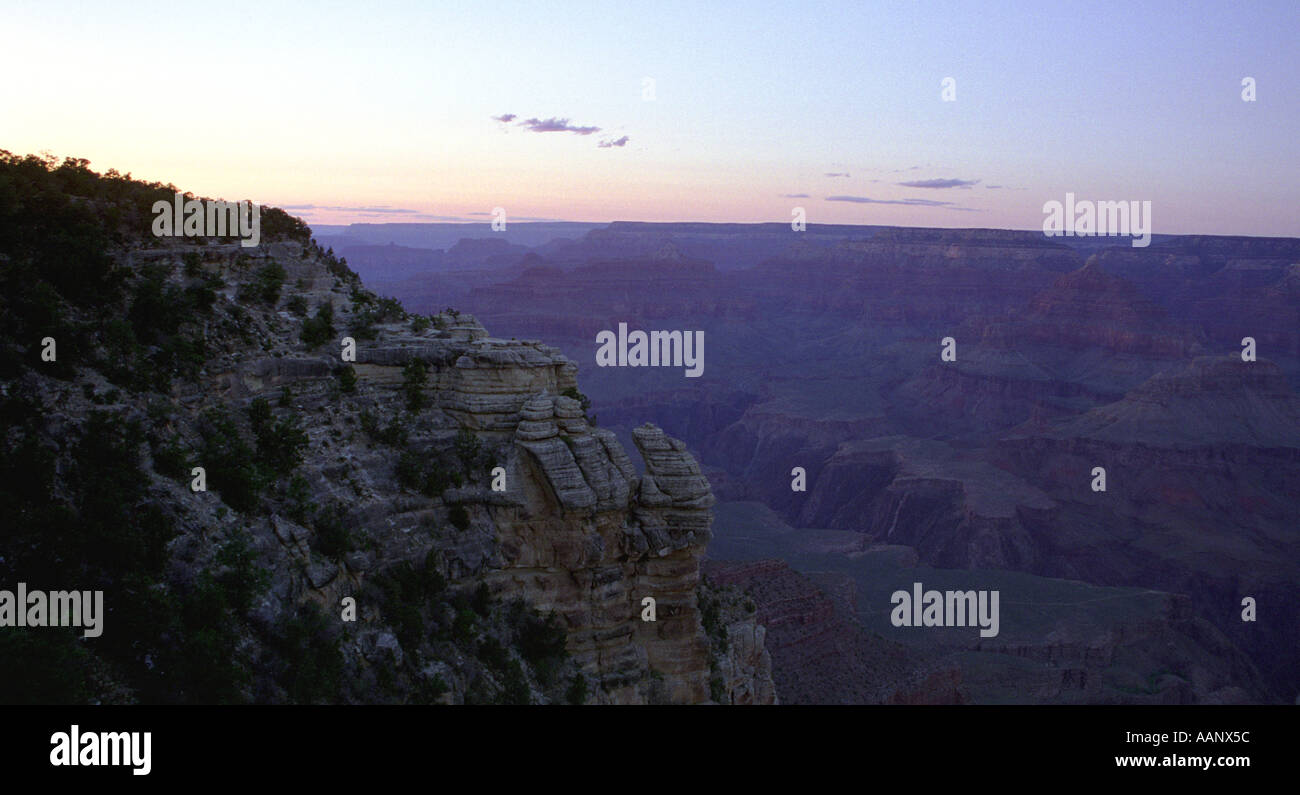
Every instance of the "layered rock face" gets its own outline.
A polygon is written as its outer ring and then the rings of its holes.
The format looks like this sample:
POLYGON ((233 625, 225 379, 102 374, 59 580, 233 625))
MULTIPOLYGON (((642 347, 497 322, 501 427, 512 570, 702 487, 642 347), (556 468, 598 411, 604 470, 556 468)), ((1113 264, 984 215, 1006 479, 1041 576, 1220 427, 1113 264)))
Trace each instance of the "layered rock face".
POLYGON ((1295 238, 1272 238, 1185 236, 1142 249, 1118 248, 1105 251, 1097 255, 1107 270, 1135 282, 1147 294, 1167 307, 1171 313, 1192 321, 1204 329, 1209 340, 1220 345, 1237 345, 1244 334, 1253 336, 1269 349, 1266 355, 1294 363, 1300 355, 1300 244, 1295 238))
POLYGON ((501 562, 484 576, 494 591, 520 596, 540 609, 561 614, 570 635, 570 650, 616 703, 636 703, 648 697, 643 687, 653 672, 663 677, 668 701, 692 703, 709 700, 709 658, 696 604, 700 556, 708 540, 713 500, 708 484, 682 444, 651 425, 635 429, 635 442, 645 462, 646 474, 640 478, 613 433, 589 427, 576 400, 542 394, 527 400, 515 433, 515 453, 507 459, 507 483, 515 483, 490 510, 497 532, 501 562), (642 621, 642 599, 655 599, 656 622, 642 621))
POLYGON ((1017 477, 976 458, 965 457, 943 443, 891 437, 868 441, 842 443, 819 474, 800 511, 799 524, 806 526, 861 531, 877 542, 912 546, 926 560, 945 567, 1034 569, 1038 554, 1037 545, 1026 524, 1026 517, 1036 517, 1039 523, 1050 522, 1057 505, 1041 491, 1017 477))
MULTIPOLYGON (((503 493, 469 486, 445 494, 446 501, 482 510, 478 541, 442 549, 448 573, 456 579, 480 578, 501 598, 520 598, 541 611, 558 614, 569 636, 569 650, 587 676, 600 686, 600 700, 633 704, 652 699, 691 704, 710 700, 710 654, 701 627, 696 598, 700 556, 709 539, 713 497, 707 480, 681 442, 648 425, 634 429, 633 440, 645 464, 641 477, 613 432, 590 426, 578 401, 561 393, 576 388, 576 366, 553 349, 539 344, 488 339, 479 325, 464 315, 442 333, 447 338, 418 342, 394 336, 359 351, 357 371, 362 386, 397 388, 403 365, 415 359, 433 363, 426 390, 442 413, 501 446, 506 487, 503 493), (655 599, 656 621, 642 621, 643 599, 655 599)), ((751 681, 734 689, 762 692, 771 686, 751 681)), ((752 634, 751 653, 761 655, 762 630, 752 634)), ((761 667, 750 665, 746 675, 764 677, 761 667)))
POLYGON ((1026 479, 1039 478, 1058 507, 1052 514, 1023 517, 1039 549, 1039 570, 1054 575, 1100 582, 1144 585, 1159 582, 1163 588, 1187 594, 1199 615, 1213 617, 1222 632, 1250 653, 1259 667, 1283 694, 1296 686, 1297 631, 1293 622, 1246 623, 1239 619, 1242 597, 1294 602, 1300 592, 1295 579, 1300 553, 1294 532, 1295 498, 1300 489, 1300 400, 1277 367, 1268 361, 1244 362, 1238 356, 1201 357, 1177 369, 1157 375, 1118 401, 1037 430, 1013 434, 998 444, 997 464, 1026 479), (1107 490, 1101 493, 1078 487, 1097 465, 1106 468, 1107 490), (1079 528, 1062 535, 1060 527, 1079 528))
MULTIPOLYGON (((19 385, 33 405, 60 406, 38 431, 70 449, 106 405, 118 424, 141 423, 150 439, 128 438, 120 456, 139 472, 142 507, 159 508, 157 592, 175 600, 217 589, 221 607, 236 668, 207 695, 173 684, 172 698, 285 701, 439 701, 445 703, 775 703, 763 629, 749 617, 727 622, 728 644, 711 643, 700 610, 700 559, 710 536, 714 498, 708 481, 682 442, 647 423, 631 433, 644 467, 641 475, 615 434, 588 421, 576 380, 577 366, 557 349, 538 342, 495 339, 471 316, 453 311, 416 317, 366 291, 345 264, 313 244, 300 223, 289 237, 271 234, 254 250, 225 242, 166 244, 135 241, 114 252, 142 340, 185 333, 194 373, 155 378, 142 386, 103 364, 91 346, 112 337, 86 312, 79 389, 32 367, 19 385), (159 332, 163 296, 194 298, 194 313, 159 332), (189 489, 189 466, 205 469, 208 485, 189 489)), ((112 658, 124 682, 151 682, 152 658, 112 658)), ((189 640, 174 633, 149 641, 185 662, 189 640)), ((113 670, 97 693, 129 691, 113 670)), ((129 351, 143 368, 149 350, 142 343, 129 351)), ((139 601, 138 594, 114 590, 112 600, 139 601)))
MULTIPOLYGON (((358 387, 382 393, 399 389, 404 365, 416 359, 431 363, 426 392, 449 427, 472 428, 499 452, 506 490, 492 492, 485 481, 445 492, 442 501, 468 508, 474 522, 469 536, 439 547, 448 576, 455 581, 482 580, 499 599, 520 599, 544 613, 556 613, 568 636, 568 648, 581 670, 599 688, 592 700, 636 704, 653 699, 685 704, 708 701, 711 658, 696 606, 700 556, 710 537, 712 495, 708 482, 682 443, 650 425, 636 428, 632 436, 645 465, 641 477, 613 432, 590 426, 578 401, 561 393, 575 389, 576 366, 554 349, 539 344, 491 339, 469 316, 461 315, 431 339, 389 334, 357 351, 358 387), (643 599, 655 599, 656 621, 642 621, 643 599)), ((750 663, 733 674, 729 690, 762 693, 772 690, 764 668, 750 663)), ((749 651, 738 659, 762 655, 762 632, 753 630, 749 651)))

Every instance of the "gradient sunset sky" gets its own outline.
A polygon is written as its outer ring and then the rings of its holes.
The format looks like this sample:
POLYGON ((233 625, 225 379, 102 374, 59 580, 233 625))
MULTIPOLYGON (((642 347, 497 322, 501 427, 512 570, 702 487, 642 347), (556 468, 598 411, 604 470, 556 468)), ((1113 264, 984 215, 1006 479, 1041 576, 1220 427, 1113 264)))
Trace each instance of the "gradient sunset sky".
POLYGON ((801 205, 809 222, 1041 229, 1044 202, 1063 198, 1151 200, 1154 232, 1299 236, 1300 2, 924 2, 738 3, 127 3, 9 2, 0 29, 0 147, 18 153, 46 151, 180 186, 203 196, 256 199, 320 223, 479 220, 500 205, 511 219, 787 222, 801 205), (1257 101, 1242 101, 1244 77, 1255 78, 1257 101), (955 79, 956 101, 941 101, 942 80, 955 79), (653 79, 654 100, 644 98, 645 77, 653 79))

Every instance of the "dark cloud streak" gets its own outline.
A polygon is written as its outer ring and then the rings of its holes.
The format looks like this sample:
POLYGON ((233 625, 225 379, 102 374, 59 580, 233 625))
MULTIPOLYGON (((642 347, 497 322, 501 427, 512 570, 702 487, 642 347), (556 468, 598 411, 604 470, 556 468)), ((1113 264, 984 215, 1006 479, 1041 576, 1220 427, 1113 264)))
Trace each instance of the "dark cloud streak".
POLYGON ((584 136, 600 131, 601 127, 593 126, 577 126, 570 124, 569 118, 557 118, 553 117, 542 120, 535 118, 525 120, 516 125, 523 127, 532 132, 542 133, 547 132, 570 132, 584 136))
POLYGON ((966 180, 954 178, 941 178, 939 179, 934 179, 900 182, 895 184, 903 187, 933 189, 964 188, 978 184, 980 180, 966 180))
POLYGON ((959 206, 952 202, 926 199, 912 198, 897 200, 888 200, 874 199, 869 197, 845 195, 827 196, 826 201, 844 202, 864 204, 875 204, 938 208, 957 211, 982 212, 984 210, 959 206))

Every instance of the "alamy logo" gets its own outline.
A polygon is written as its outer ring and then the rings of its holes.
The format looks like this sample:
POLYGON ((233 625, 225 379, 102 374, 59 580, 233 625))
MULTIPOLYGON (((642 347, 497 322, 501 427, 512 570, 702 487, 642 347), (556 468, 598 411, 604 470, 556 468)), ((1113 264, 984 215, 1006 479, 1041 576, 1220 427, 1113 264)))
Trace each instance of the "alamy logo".
POLYGON ((1135 238, 1131 243, 1132 247, 1148 247, 1151 239, 1151 201, 1106 201, 1076 200, 1074 193, 1067 193, 1065 204, 1054 200, 1046 202, 1043 206, 1044 215, 1043 231, 1048 237, 1063 236, 1131 236, 1135 238))
POLYGON ((652 331, 648 333, 640 330, 628 331, 626 323, 620 323, 617 335, 611 330, 600 331, 596 336, 596 341, 600 346, 596 354, 597 365, 601 367, 616 366, 663 366, 686 367, 685 377, 700 377, 704 368, 704 331, 652 331))
POLYGON ((155 237, 171 236, 176 237, 237 236, 242 238, 240 245, 245 248, 258 246, 260 239, 260 207, 248 201, 231 202, 210 200, 187 199, 177 191, 172 202, 161 200, 154 203, 152 210, 156 217, 151 228, 155 237))
POLYGON ((893 592, 890 603, 895 606, 891 613, 891 623, 896 627, 951 627, 980 626, 980 637, 996 637, 999 632, 999 591, 922 591, 922 584, 918 582, 913 584, 912 592, 901 590, 893 592))
POLYGON ((6 590, 0 590, 0 627, 84 627, 83 637, 99 637, 103 630, 103 591, 28 591, 25 583, 19 582, 16 593, 6 590))
POLYGON ((151 771, 151 732, 80 732, 78 725, 73 724, 68 732, 56 732, 51 735, 50 742, 53 747, 49 759, 51 766, 131 766, 133 775, 148 775, 151 771))

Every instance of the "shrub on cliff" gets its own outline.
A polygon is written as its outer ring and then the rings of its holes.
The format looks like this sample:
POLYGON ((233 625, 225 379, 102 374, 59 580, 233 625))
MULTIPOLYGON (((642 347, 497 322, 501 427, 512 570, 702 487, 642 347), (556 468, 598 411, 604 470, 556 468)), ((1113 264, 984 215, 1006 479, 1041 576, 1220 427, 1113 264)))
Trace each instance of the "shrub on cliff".
POLYGON ((158 473, 176 480, 184 481, 188 478, 191 464, 189 455, 177 437, 168 441, 159 443, 152 448, 154 468, 158 473))
POLYGON ((238 294, 240 300, 246 302, 259 302, 273 306, 278 301, 283 283, 286 277, 286 270, 276 262, 272 261, 257 270, 252 280, 242 285, 238 294))
POLYGON ((407 409, 414 413, 421 411, 427 404, 427 397, 424 392, 428 374, 428 364, 421 359, 416 358, 409 361, 403 368, 403 392, 405 396, 407 409))
POLYGON ((326 302, 319 307, 314 317, 304 320, 300 334, 302 340, 311 350, 316 348, 332 339, 335 334, 333 323, 333 304, 326 302))
MULTIPOLYGON (((418 492, 428 497, 439 497, 459 476, 452 478, 436 460, 428 460, 427 455, 422 455, 412 450, 406 450, 399 456, 395 469, 395 477, 402 487, 418 492)), ((469 526, 467 513, 463 519, 465 527, 469 526)), ((458 523, 459 519, 453 517, 452 522, 462 529, 458 523)))
POLYGON ((333 623, 312 602, 300 606, 296 614, 281 624, 271 636, 268 643, 278 657, 273 669, 278 681, 282 682, 290 701, 299 704, 328 703, 339 699, 344 669, 339 637, 333 623))
POLYGON ((341 393, 354 393, 358 381, 354 367, 350 364, 345 366, 338 371, 339 386, 341 393))
POLYGON ((461 463, 464 470, 467 474, 472 473, 482 452, 482 445, 476 434, 468 429, 462 427, 457 433, 453 443, 455 452, 461 463))
POLYGON ((525 673, 518 660, 510 660, 505 669, 503 685, 494 702, 503 705, 528 705, 532 703, 530 690, 525 673))
POLYGON ((255 452, 240 433, 234 422, 221 409, 212 409, 204 414, 200 426, 203 442, 198 462, 205 468, 209 485, 219 493, 224 502, 239 511, 248 512, 257 506, 260 494, 265 485, 263 476, 256 464, 255 452))
POLYGON ((250 405, 249 414, 257 443, 257 461, 264 468, 266 475, 289 475, 301 462, 304 449, 308 442, 307 434, 299 428, 297 419, 290 415, 274 421, 269 405, 265 399, 259 397, 250 405))
POLYGON ((544 617, 521 601, 517 600, 510 604, 506 616, 520 654, 536 674, 539 682, 546 686, 555 681, 556 675, 568 658, 566 645, 567 635, 555 613, 550 613, 544 617))
POLYGON ((588 691, 586 677, 580 672, 575 675, 567 690, 565 696, 567 703, 571 705, 582 705, 586 702, 588 691))
POLYGON ((318 511, 313 522, 314 535, 313 544, 317 551, 329 558, 337 560, 354 548, 354 539, 346 521, 347 508, 339 502, 327 508, 318 511))
POLYGON ((592 404, 590 398, 576 389, 571 387, 560 393, 564 396, 577 400, 580 404, 582 411, 586 414, 589 410, 592 404))

